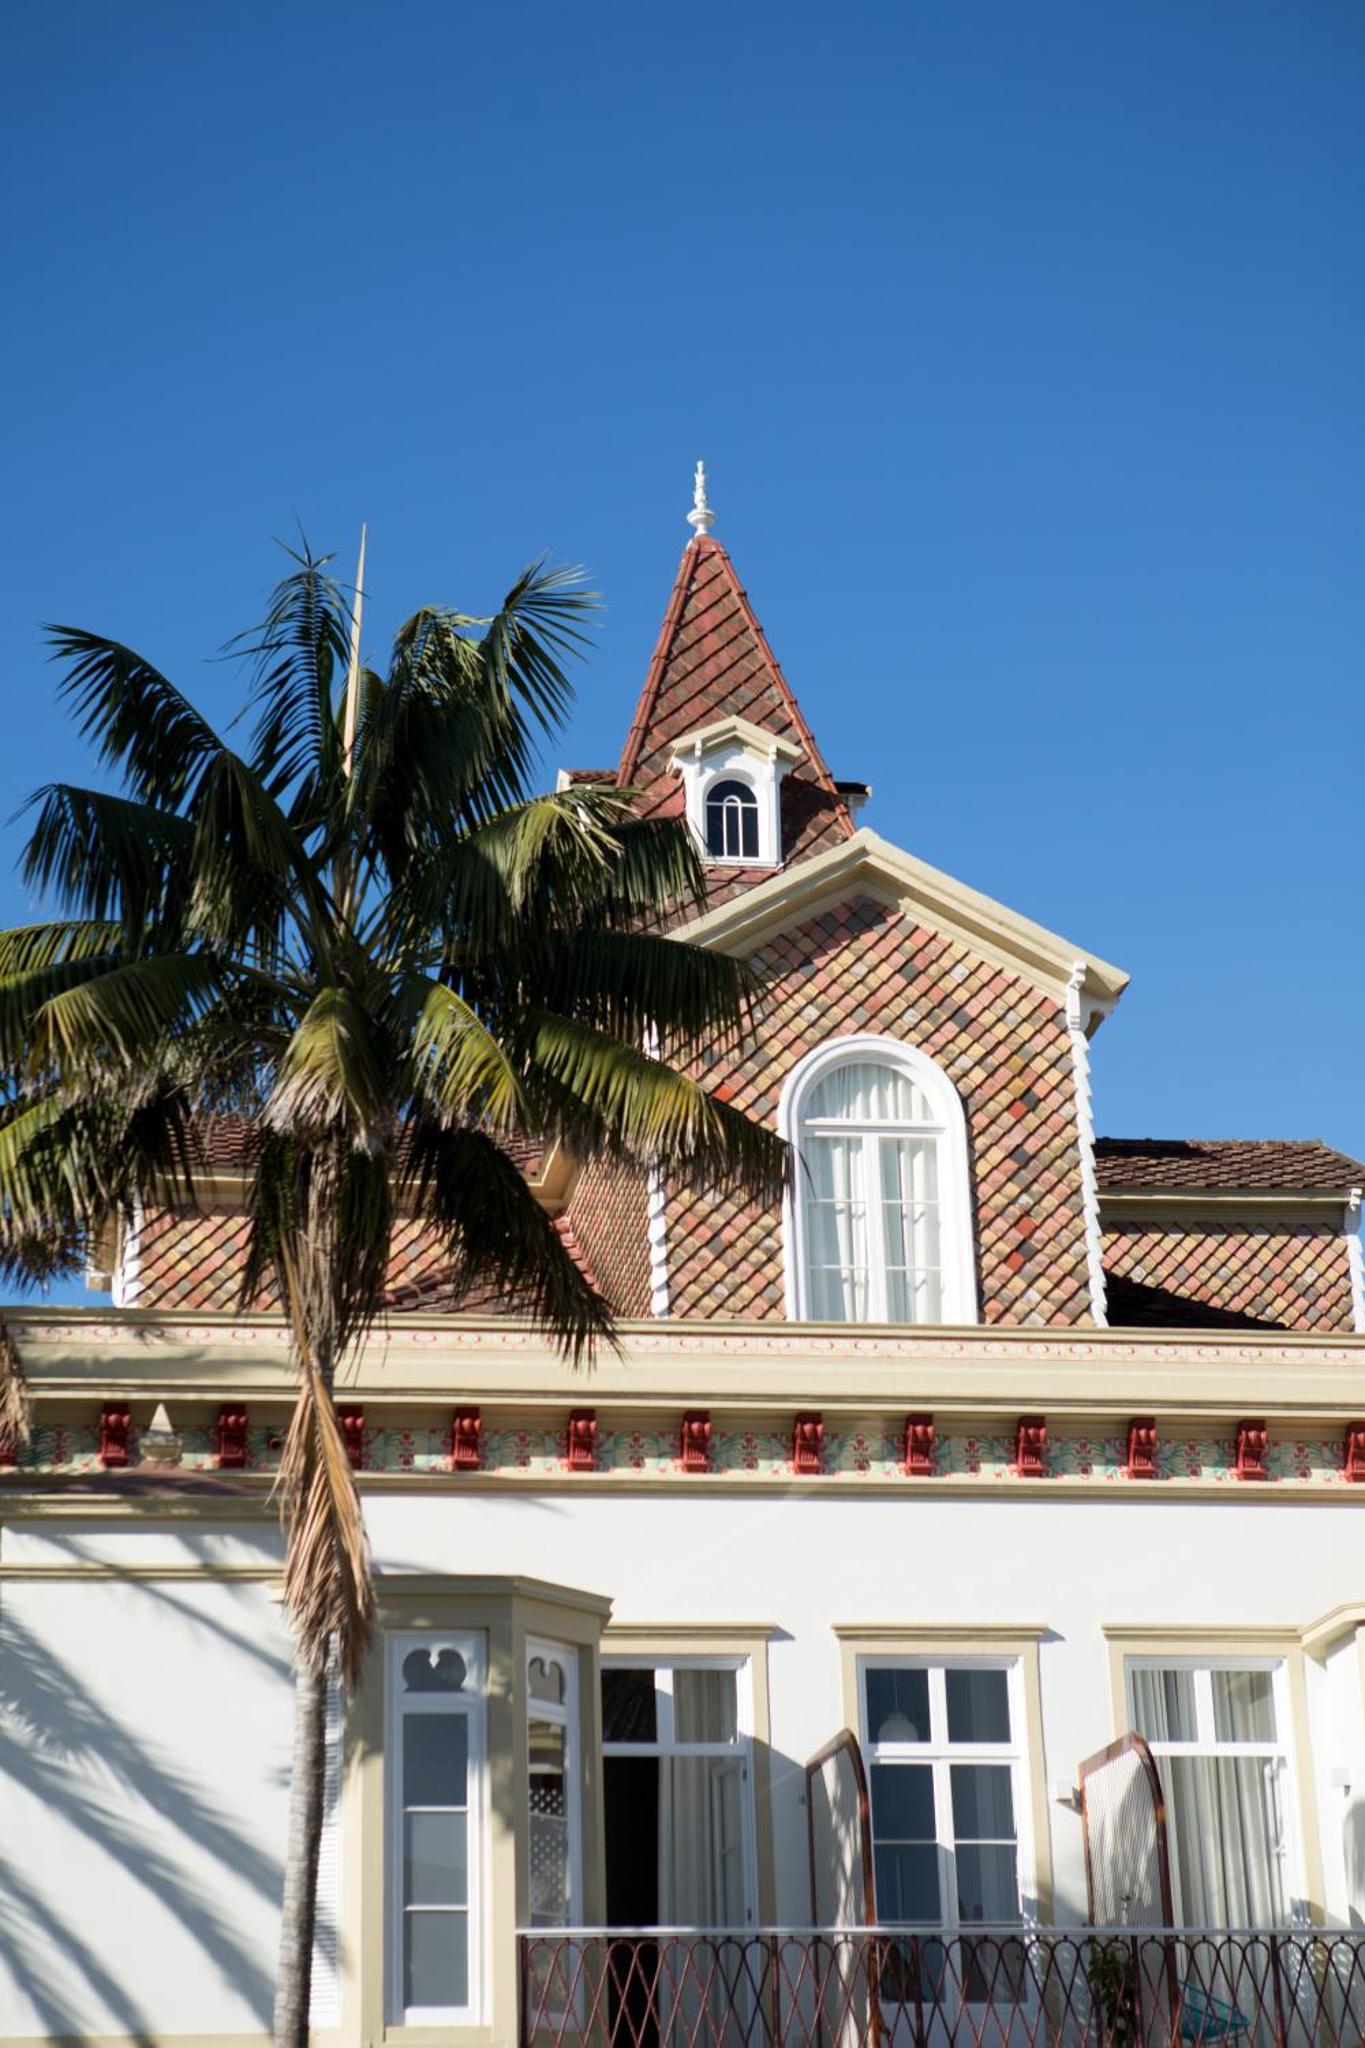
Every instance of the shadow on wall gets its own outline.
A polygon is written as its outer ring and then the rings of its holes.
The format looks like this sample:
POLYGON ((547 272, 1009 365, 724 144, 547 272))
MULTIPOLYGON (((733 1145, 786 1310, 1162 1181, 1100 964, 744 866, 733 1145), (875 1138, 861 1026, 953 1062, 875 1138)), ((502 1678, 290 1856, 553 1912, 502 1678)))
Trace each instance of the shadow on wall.
MULTIPOLYGON (((0 1615, 0 1773, 70 1824, 80 1839, 100 1849, 176 1918, 265 2029, 269 2027, 273 1981, 224 1921, 214 1900, 191 1883, 184 1868, 139 1826, 137 1803, 175 1827, 278 1910, 282 1885, 281 1862, 231 1823, 211 1789, 160 1761, 154 1748, 92 1699, 83 1678, 35 1636, 12 1608, 0 1615), (106 1796, 111 1780, 129 1795, 120 1811, 106 1796)), ((80 2035, 51 1966, 54 1954, 65 1960, 73 1977, 96 1995, 133 2039, 150 2043, 157 2030, 87 1937, 92 1930, 74 1925, 61 1909, 59 1881, 46 1893, 12 1842, 0 1856, 0 1953, 49 2034, 80 2035)), ((139 1591, 167 1601, 186 1617, 222 1635, 236 1650, 256 1654, 287 1678, 286 1661, 146 1580, 139 1580, 139 1591)))
POLYGON ((1365 1797, 1353 1791, 1347 1802, 1343 1819, 1343 1842, 1347 1910, 1350 1926, 1355 1927, 1365 1926, 1365 1797))

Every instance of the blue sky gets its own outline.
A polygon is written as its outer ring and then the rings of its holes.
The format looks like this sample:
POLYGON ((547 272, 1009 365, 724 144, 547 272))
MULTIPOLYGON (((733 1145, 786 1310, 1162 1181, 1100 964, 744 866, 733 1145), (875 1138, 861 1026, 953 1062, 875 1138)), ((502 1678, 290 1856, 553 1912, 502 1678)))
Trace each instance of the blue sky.
MULTIPOLYGON (((1098 1127, 1119 1134, 1320 1136, 1365 1156, 1360 919, 1361 651, 1365 641, 1365 11, 1356 0, 899 0, 897 5, 719 4, 165 4, 22 0, 7 11, 3 98, 6 447, 0 625, 8 718, 0 814, 45 779, 86 775, 80 748, 55 710, 39 621, 74 621, 132 641, 217 713, 233 702, 233 673, 209 657, 259 611, 294 522, 351 561, 361 519, 370 522, 368 652, 420 601, 488 607, 536 553, 587 564, 608 605, 573 729, 546 768, 615 758, 684 539, 693 460, 706 457, 723 538, 836 772, 874 782, 868 820, 889 838, 1128 968, 1134 984, 1095 1046, 1098 1127)), ((12 872, 19 828, 0 850, 0 918, 32 913, 12 872)))

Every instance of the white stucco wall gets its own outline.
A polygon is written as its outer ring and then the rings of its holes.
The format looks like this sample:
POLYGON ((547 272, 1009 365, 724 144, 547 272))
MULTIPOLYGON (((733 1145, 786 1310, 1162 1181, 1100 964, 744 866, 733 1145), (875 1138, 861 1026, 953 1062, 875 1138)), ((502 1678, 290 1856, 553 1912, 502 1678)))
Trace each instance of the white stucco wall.
MULTIPOLYGON (((267 2022, 285 1808, 289 1723, 287 1647, 270 1587, 258 1581, 32 1577, 33 1566, 251 1565, 274 1554, 270 1530, 61 1520, 5 1527, 0 1546, 0 2035, 258 2032, 267 2022)), ((1040 1623, 1046 1776, 1059 1918, 1085 1911, 1080 1822, 1049 1791, 1114 1734, 1104 1623, 1297 1625, 1363 1594, 1356 1520, 1349 1507, 1239 1499, 1177 1501, 705 1495, 698 1493, 378 1493, 367 1504, 379 1572, 523 1573, 611 1596, 617 1621, 765 1623, 777 1631, 769 1650, 779 1918, 799 1923, 807 1914, 801 1764, 844 1720, 836 1623, 1040 1623)), ((1309 1677, 1317 1785, 1328 1908, 1349 1919, 1363 1901, 1357 1794, 1326 1783, 1332 1765, 1352 1765, 1365 1795, 1359 1660, 1353 1636, 1309 1677)))

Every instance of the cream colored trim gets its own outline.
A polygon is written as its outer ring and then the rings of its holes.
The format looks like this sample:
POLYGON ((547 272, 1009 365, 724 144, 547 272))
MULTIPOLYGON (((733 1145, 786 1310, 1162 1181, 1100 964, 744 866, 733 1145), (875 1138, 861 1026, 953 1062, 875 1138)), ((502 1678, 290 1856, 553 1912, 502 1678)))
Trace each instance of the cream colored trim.
MULTIPOLYGON (((103 1560, 74 1558, 58 1563, 0 1563, 0 1581, 33 1582, 82 1580, 160 1583, 164 1582, 269 1583, 280 1579, 283 1563, 254 1565, 201 1563, 181 1564, 115 1564, 103 1560)), ((158 1518, 154 1507, 148 1511, 150 1519, 158 1518)))
POLYGON ((1365 1332, 1365 1252, 1362 1248, 1362 1188, 1354 1187, 1349 1191, 1343 1220, 1354 1327, 1357 1332, 1365 1332))
POLYGON ((685 756, 698 756, 714 750, 727 741, 736 742, 741 748, 765 760, 780 759, 794 765, 804 758, 804 749, 782 736, 762 730, 750 721, 738 716, 731 715, 679 736, 672 742, 671 767, 677 768, 685 756))
POLYGON ((1084 957, 1087 992, 1105 1009, 1117 1001, 1130 979, 1124 972, 899 849, 864 826, 843 844, 783 872, 676 929, 673 936, 738 952, 750 949, 769 931, 781 928, 856 887, 903 905, 909 915, 972 947, 978 954, 1062 996, 1075 960, 1084 957))
POLYGON ((1034 1878, 1039 1923, 1047 1926, 1052 1920, 1053 1894, 1051 1818, 1048 1806, 1040 1676, 1039 1642, 1047 1629, 1035 1624, 836 1624, 833 1629, 839 1641, 845 1726, 856 1733, 861 1724, 859 1660, 885 1653, 928 1658, 980 1655, 996 1658, 1008 1657, 1018 1661, 1023 1686, 1026 1724, 1024 1747, 1028 1770, 1034 1878))
POLYGON ((1294 1762, 1295 1792, 1302 1833, 1302 1870, 1309 1916, 1314 1925, 1324 1922, 1325 1886, 1305 1674, 1305 1654, 1301 1630, 1294 1626, 1208 1624, 1100 1624, 1109 1648, 1111 1703, 1115 1738, 1128 1730, 1126 1663, 1129 1658, 1159 1659, 1165 1656, 1223 1659, 1276 1657, 1285 1665, 1291 1712, 1290 1747, 1294 1762))
POLYGON ((671 1306, 668 1267, 666 1193, 663 1175, 658 1168, 651 1168, 647 1176, 646 1189, 647 1213, 647 1243, 651 1314, 658 1318, 668 1318, 671 1306))
POLYGON ((1338 1605, 1304 1627, 1300 1632, 1300 1638, 1307 1653, 1317 1659, 1325 1656, 1330 1647, 1344 1635, 1365 1629, 1365 1602, 1353 1602, 1338 1605))
POLYGON ((633 1655, 665 1662, 690 1658, 726 1656, 745 1659, 749 1673, 753 1716, 752 1765, 757 1896, 755 1901, 757 1925, 773 1925, 777 1917, 773 1841, 771 1708, 768 1663, 768 1643, 783 1631, 773 1624, 674 1622, 654 1623, 612 1623, 602 1637, 602 1658, 633 1655))
POLYGON ((1188 1226, 1201 1220, 1224 1221, 1240 1220, 1250 1224, 1307 1224, 1326 1229, 1338 1219, 1343 1204, 1340 1193, 1319 1194, 1303 1190, 1272 1193, 1254 1193, 1186 1191, 1108 1191, 1100 1189, 1099 1200, 1102 1219, 1114 1222, 1150 1218, 1188 1226))
POLYGON ((564 1608, 606 1619, 613 1605, 610 1597, 522 1575, 458 1575, 423 1573, 379 1573, 372 1578, 376 1600, 382 1612, 401 1607, 407 1618, 394 1626, 453 1626, 447 1614, 430 1624, 411 1617, 411 1610, 421 1610, 424 1603, 506 1598, 534 1601, 547 1608, 564 1608))

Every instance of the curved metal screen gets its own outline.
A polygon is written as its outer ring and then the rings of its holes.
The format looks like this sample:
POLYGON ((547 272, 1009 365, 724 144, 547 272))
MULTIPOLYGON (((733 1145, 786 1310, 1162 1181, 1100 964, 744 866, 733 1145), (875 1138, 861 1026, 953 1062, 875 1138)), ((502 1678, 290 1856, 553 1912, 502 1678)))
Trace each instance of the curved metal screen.
POLYGON ((1080 1786, 1089 1914, 1093 1926, 1151 1928, 1172 1926, 1174 1919, 1164 1798, 1157 1768, 1146 1740, 1131 1732, 1080 1764, 1080 1786))
POLYGON ((806 1768, 811 1875, 811 1918, 814 1927, 833 1929, 865 1927, 874 1920, 869 1808, 866 1775, 856 1738, 845 1728, 808 1761, 806 1768))

